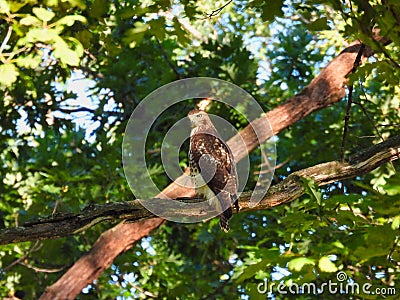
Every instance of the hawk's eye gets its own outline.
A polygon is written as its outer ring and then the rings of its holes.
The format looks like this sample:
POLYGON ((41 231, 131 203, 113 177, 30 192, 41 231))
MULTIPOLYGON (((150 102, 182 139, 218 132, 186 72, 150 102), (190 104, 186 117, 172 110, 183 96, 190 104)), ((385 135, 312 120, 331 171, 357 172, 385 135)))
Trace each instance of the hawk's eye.
POLYGON ((201 118, 203 116, 201 114, 197 114, 196 116, 197 118, 201 118))

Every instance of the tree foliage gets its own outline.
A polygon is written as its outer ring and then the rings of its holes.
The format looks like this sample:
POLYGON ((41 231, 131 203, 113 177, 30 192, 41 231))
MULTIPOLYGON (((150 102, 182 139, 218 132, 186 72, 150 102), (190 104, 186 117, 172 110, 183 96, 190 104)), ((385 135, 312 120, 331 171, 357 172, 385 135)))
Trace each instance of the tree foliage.
MULTIPOLYGON (((348 1, 326 0, 284 1, 263 0, 245 1, 191 1, 15 0, 0 0, 0 155, 2 163, 0 193, 0 228, 13 227, 51 214, 77 212, 89 205, 131 200, 133 196, 124 177, 121 159, 121 147, 124 129, 132 111, 145 96, 162 85, 179 79, 197 76, 215 77, 234 83, 252 94, 267 112, 307 86, 323 67, 351 42, 361 40, 375 55, 349 75, 349 84, 354 86, 345 153, 346 157, 379 142, 399 134, 400 118, 399 81, 400 77, 400 8, 397 0, 348 1)), ((398 163, 392 162, 360 177, 319 187, 309 181, 304 182, 307 194, 289 204, 266 210, 241 213, 234 216, 229 235, 219 231, 217 220, 187 225, 168 222, 114 261, 113 265, 82 292, 80 298, 109 298, 224 299, 228 297, 266 299, 257 289, 266 277, 270 285, 313 283, 319 285, 330 280, 337 282, 336 273, 343 270, 357 284, 369 283, 380 288, 398 287, 400 262, 399 238, 400 214, 400 180, 398 163)), ((37 298, 79 258, 89 250, 99 235, 114 224, 100 224, 82 233, 59 239, 11 244, 0 247, 0 295, 30 299, 37 298)), ((292 172, 324 162, 340 159, 346 103, 345 99, 332 106, 313 113, 281 132, 277 138, 278 168, 275 173, 274 183, 281 181, 292 172)), ((195 106, 192 100, 164 112, 150 131, 146 159, 155 182, 161 190, 171 182, 162 168, 159 147, 168 128, 195 106)), ((233 110, 212 102, 208 110, 223 117, 240 129, 248 124, 233 110)), ((250 156, 255 163, 247 189, 253 189, 260 154, 256 149, 250 156)), ((274 299, 296 298, 300 295, 282 295, 272 288, 274 299)), ((187 164, 186 149, 180 149, 181 167, 187 164)), ((350 298, 347 294, 325 295, 323 299, 350 298)), ((356 298, 376 299, 377 295, 359 294, 356 298)), ((313 293, 302 295, 304 299, 321 298, 313 293)))

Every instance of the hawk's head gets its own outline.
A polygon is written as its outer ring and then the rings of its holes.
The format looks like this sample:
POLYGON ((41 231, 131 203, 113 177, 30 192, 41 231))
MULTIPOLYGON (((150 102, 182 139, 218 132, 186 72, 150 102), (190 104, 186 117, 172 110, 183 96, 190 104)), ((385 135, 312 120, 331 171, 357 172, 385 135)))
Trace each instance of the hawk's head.
POLYGON ((195 110, 191 110, 188 114, 189 119, 191 123, 191 127, 193 128, 207 125, 210 121, 209 122, 209 118, 206 112, 196 109, 195 110))

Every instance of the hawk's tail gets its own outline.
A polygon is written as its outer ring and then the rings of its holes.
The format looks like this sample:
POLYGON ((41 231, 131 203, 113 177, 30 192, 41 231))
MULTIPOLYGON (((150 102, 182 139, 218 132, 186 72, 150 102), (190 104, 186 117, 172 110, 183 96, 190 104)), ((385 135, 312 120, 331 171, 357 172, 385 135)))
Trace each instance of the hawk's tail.
POLYGON ((229 220, 232 216, 232 209, 230 206, 229 208, 225 210, 222 214, 219 215, 220 219, 220 225, 221 229, 225 232, 227 232, 230 230, 229 221, 229 220))

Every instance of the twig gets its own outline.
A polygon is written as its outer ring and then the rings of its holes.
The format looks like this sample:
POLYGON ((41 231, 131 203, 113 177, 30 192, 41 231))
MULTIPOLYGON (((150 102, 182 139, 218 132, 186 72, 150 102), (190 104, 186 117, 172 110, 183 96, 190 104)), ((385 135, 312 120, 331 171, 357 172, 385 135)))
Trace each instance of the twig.
POLYGON ((82 71, 82 72, 92 76, 95 78, 102 79, 104 79, 104 75, 101 73, 96 72, 92 70, 88 67, 84 67, 80 66, 79 68, 77 67, 73 69, 77 71, 82 71))
POLYGON ((374 128, 377 134, 382 141, 384 141, 384 139, 379 130, 371 118, 368 114, 366 109, 365 108, 362 103, 354 101, 352 102, 360 107, 363 113, 366 117, 370 123, 374 128))
MULTIPOLYGON (((344 119, 344 127, 341 146, 341 152, 340 159, 343 163, 344 162, 345 154, 345 146, 348 133, 348 129, 350 116, 350 111, 353 99, 353 85, 352 83, 349 87, 348 100, 345 118, 344 119)), ((350 73, 354 73, 357 69, 360 64, 363 52, 364 52, 365 48, 365 44, 361 44, 358 53, 354 62, 353 67, 350 73)))
POLYGON ((13 52, 5 54, 2 55, 4 56, 8 56, 8 61, 10 61, 14 58, 13 57, 22 52, 23 52, 29 48, 25 46, 13 52))
POLYGON ((400 123, 395 123, 393 124, 380 124, 377 126, 384 127, 399 127, 400 130, 400 123))
MULTIPOLYGON (((399 240, 399 236, 397 236, 387 256, 387 260, 392 263, 395 263, 395 262, 392 257, 393 254, 395 250, 399 245, 398 246, 399 240)), ((398 262, 396 263, 399 267, 400 266, 400 262, 398 262)))
POLYGON ((35 241, 35 242, 30 248, 26 254, 25 254, 21 257, 11 263, 7 266, 2 269, 2 271, 6 271, 10 269, 15 265, 18 264, 27 258, 31 253, 36 251, 40 249, 41 248, 41 244, 40 246, 39 241, 35 241))
POLYGON ((0 54, 1 54, 7 45, 8 42, 11 36, 12 30, 12 26, 9 26, 8 29, 7 33, 0 47, 0 54))
POLYGON ((156 39, 158 48, 159 48, 162 55, 167 63, 173 71, 177 76, 180 80, 182 77, 181 75, 174 64, 172 63, 164 49, 161 43, 158 39, 158 38, 156 39))
POLYGON ((88 55, 90 59, 91 58, 95 63, 97 60, 97 59, 89 50, 85 49, 84 52, 84 53, 88 55))
POLYGON ((136 289, 142 293, 146 296, 153 298, 157 298, 157 296, 152 293, 147 291, 140 287, 136 285, 131 282, 128 283, 132 286, 132 287, 136 289))
POLYGON ((399 68, 400 68, 400 64, 397 63, 384 48, 380 42, 376 40, 372 37, 372 40, 375 45, 382 54, 383 52, 384 57, 386 57, 391 63, 394 67, 399 68))
POLYGON ((65 108, 61 108, 61 107, 57 109, 59 111, 65 113, 69 113, 84 112, 95 113, 95 111, 96 110, 85 107, 81 106, 82 107, 72 108, 71 109, 65 108))
POLYGON ((211 18, 219 14, 224 8, 230 4, 233 0, 231 0, 229 1, 219 8, 215 10, 214 10, 210 13, 209 14, 205 13, 206 17, 204 18, 211 18))
MULTIPOLYGON (((380 137, 381 141, 382 141, 386 140, 384 138, 379 131, 379 130, 371 118, 368 114, 367 111, 363 105, 359 102, 353 102, 358 105, 359 105, 362 110, 364 115, 366 116, 368 120, 374 128, 378 136, 380 137)), ((360 82, 361 91, 362 91, 366 100, 368 100, 368 98, 362 83, 360 82)), ((391 161, 390 163, 391 165, 393 170, 396 172, 396 170, 394 165, 391 161)))
POLYGON ((350 112, 352 101, 353 88, 353 84, 352 83, 349 87, 348 99, 345 117, 344 118, 344 127, 341 145, 341 148, 340 161, 344 162, 345 158, 345 151, 346 141, 348 133, 348 125, 350 117, 350 112))
POLYGON ((364 51, 366 47, 366 45, 362 43, 360 44, 360 48, 357 55, 353 65, 353 69, 352 67, 351 73, 354 73, 356 71, 359 66, 360 65, 362 56, 364 51))
POLYGON ((22 265, 30 269, 32 269, 37 272, 46 273, 56 273, 62 271, 66 266, 61 267, 56 269, 50 269, 40 268, 33 266, 28 263, 21 261, 19 261, 18 264, 22 265))

